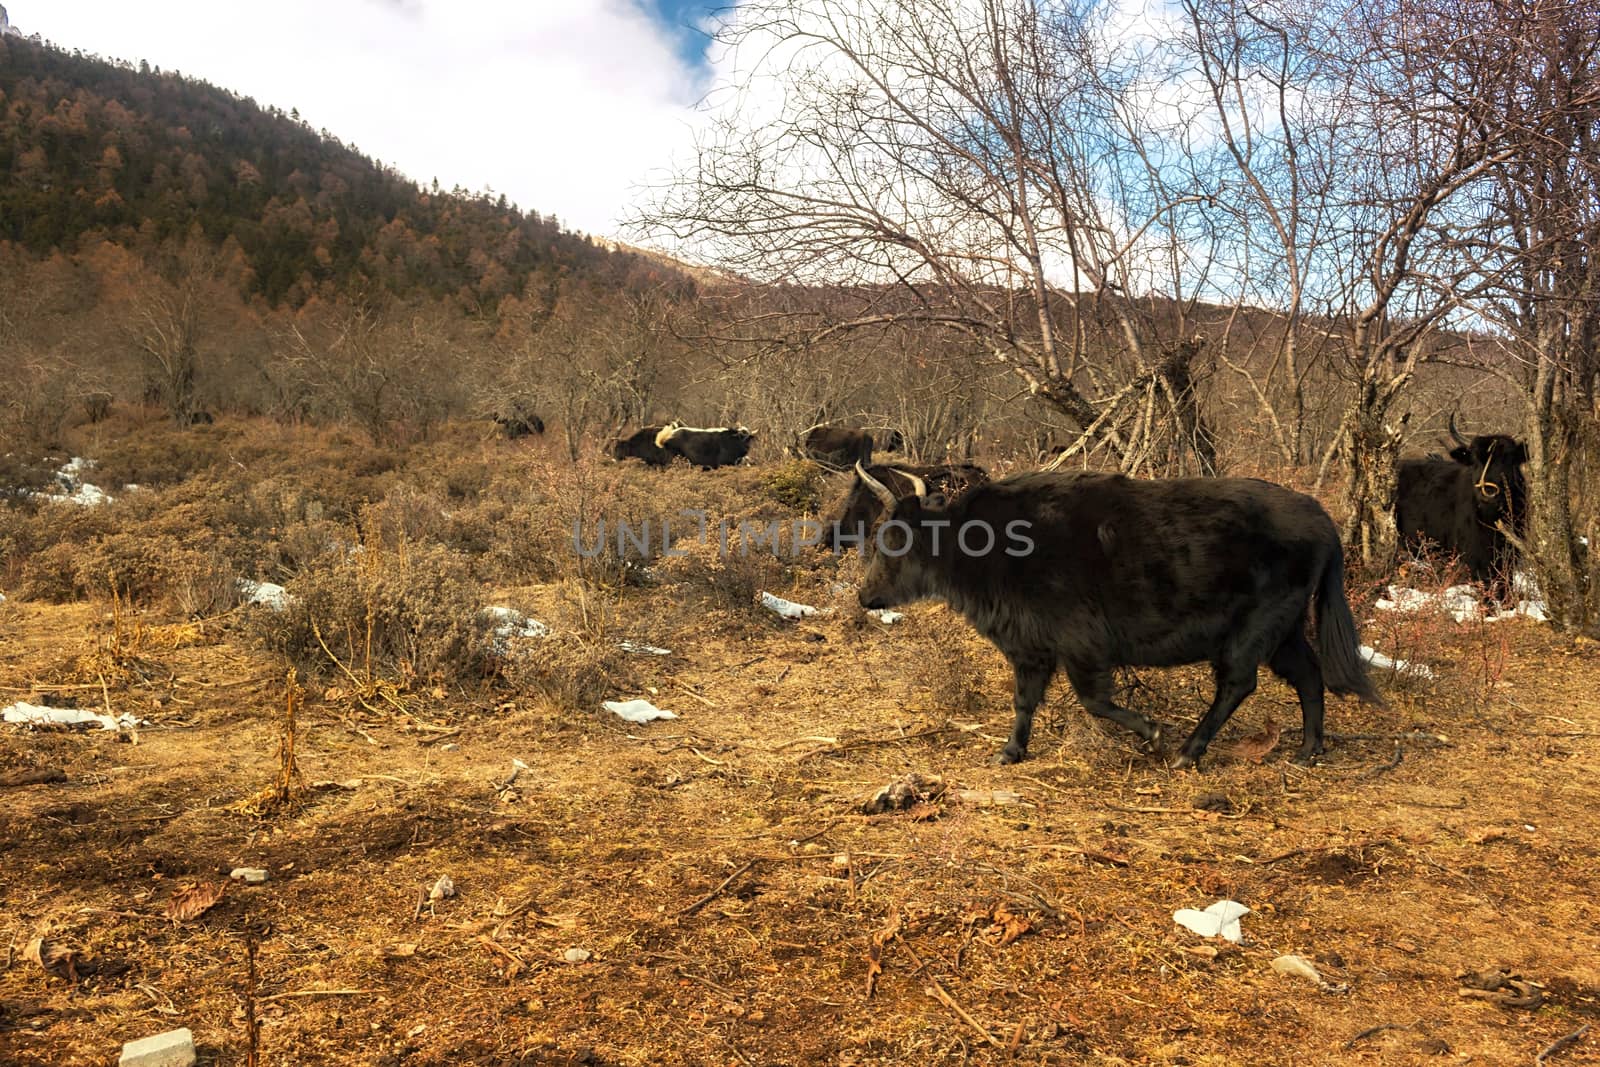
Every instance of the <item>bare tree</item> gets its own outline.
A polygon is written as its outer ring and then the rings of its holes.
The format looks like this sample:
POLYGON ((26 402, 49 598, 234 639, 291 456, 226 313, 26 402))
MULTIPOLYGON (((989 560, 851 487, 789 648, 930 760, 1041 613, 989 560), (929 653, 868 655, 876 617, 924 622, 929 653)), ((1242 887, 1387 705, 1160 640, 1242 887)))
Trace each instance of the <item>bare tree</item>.
POLYGON ((314 414, 357 422, 374 444, 396 442, 407 432, 422 436, 453 407, 450 362, 443 357, 448 346, 443 325, 426 312, 390 312, 371 302, 358 300, 330 308, 310 321, 291 323, 285 341, 285 360, 303 386, 305 402, 314 414))
POLYGON ((845 300, 786 323, 763 322, 746 340, 791 343, 873 328, 932 327, 972 343, 1078 426, 1085 448, 1106 448, 1125 470, 1214 469, 1215 457, 1193 387, 1194 363, 1205 352, 1189 322, 1207 251, 1194 247, 1185 213, 1207 201, 1207 193, 1171 187, 1159 130, 1145 121, 1146 72, 1139 54, 1118 40, 1110 2, 1041 5, 1029 0, 763 0, 741 6, 720 39, 746 63, 732 101, 713 118, 691 169, 666 185, 638 228, 759 281, 828 285, 845 300))
POLYGON ((195 405, 202 360, 201 345, 205 330, 207 302, 217 285, 218 256, 201 238, 193 237, 180 248, 163 253, 156 268, 148 271, 135 284, 127 327, 143 363, 147 394, 161 403, 177 426, 189 426, 195 405))
POLYGON ((1552 619, 1567 629, 1587 628, 1600 621, 1600 588, 1577 543, 1573 496, 1576 472, 1600 457, 1600 413, 1594 405, 1600 370, 1600 259, 1594 251, 1600 241, 1600 5, 1546 0, 1438 0, 1429 10, 1432 32, 1418 44, 1419 59, 1433 72, 1433 94, 1505 150, 1476 190, 1472 212, 1463 212, 1450 236, 1451 249, 1478 273, 1472 309, 1498 333, 1497 343, 1479 346, 1481 367, 1516 384, 1525 402, 1529 495, 1524 556, 1533 563, 1552 619), (1479 92, 1476 98, 1462 91, 1468 84, 1479 92))

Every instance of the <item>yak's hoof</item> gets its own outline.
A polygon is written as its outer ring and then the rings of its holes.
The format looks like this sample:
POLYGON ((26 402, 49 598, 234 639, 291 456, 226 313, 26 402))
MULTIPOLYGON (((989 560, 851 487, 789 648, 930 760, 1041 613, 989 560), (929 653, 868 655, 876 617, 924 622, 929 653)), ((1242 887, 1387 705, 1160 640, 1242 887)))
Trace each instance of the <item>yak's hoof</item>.
POLYGON ((1302 748, 1291 758, 1291 763, 1302 766, 1314 766, 1318 761, 1318 757, 1323 754, 1323 749, 1320 745, 1314 748, 1302 748))
POLYGON ((1182 751, 1169 761, 1169 767, 1174 770, 1184 770, 1197 768, 1199 755, 1193 755, 1186 751, 1182 751))
POLYGON ((1020 762, 1026 758, 1026 749, 1009 744, 996 755, 992 761, 993 765, 1001 766, 1010 765, 1020 762))

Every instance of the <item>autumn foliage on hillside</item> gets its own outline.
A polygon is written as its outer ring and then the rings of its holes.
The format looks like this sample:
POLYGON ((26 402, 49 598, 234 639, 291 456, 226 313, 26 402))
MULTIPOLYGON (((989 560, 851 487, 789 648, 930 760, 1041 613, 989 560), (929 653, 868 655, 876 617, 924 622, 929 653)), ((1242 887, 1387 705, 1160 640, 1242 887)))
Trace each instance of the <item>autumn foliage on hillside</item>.
POLYGON ((496 314, 501 303, 568 273, 608 275, 618 284, 637 265, 633 257, 609 252, 562 228, 555 217, 516 210, 501 196, 424 188, 297 117, 178 73, 153 71, 13 37, 0 41, 0 170, 10 177, 0 185, 0 241, 15 242, 35 256, 79 253, 102 241, 145 250, 198 231, 240 268, 233 277, 243 294, 275 307, 357 292, 454 299, 470 312, 496 314))

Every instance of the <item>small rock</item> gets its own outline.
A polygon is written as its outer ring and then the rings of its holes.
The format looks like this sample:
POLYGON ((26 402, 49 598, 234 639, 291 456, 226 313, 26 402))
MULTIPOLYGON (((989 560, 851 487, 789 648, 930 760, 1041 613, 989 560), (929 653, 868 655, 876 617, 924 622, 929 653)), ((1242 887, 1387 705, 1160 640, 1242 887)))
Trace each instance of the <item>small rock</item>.
POLYGON ((196 1061, 196 1054, 191 1031, 185 1027, 124 1044, 118 1067, 191 1067, 196 1061))
POLYGON ((569 948, 564 953, 564 959, 570 963, 581 963, 587 961, 592 958, 592 953, 588 950, 581 948, 569 948))
POLYGON ((265 883, 269 876, 267 869, 240 867, 233 869, 230 873, 230 878, 252 885, 257 885, 265 883))
POLYGON ((441 746, 441 751, 451 752, 459 750, 460 746, 455 743, 447 743, 441 746))
POLYGON ((428 896, 429 903, 436 903, 454 895, 455 891, 452 879, 447 875, 441 875, 429 891, 428 896))

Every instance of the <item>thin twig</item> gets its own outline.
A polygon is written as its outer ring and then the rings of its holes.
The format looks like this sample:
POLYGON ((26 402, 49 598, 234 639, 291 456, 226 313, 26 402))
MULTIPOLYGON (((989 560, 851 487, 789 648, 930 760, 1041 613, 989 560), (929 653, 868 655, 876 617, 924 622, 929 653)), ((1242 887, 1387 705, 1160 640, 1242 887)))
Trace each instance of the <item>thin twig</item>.
POLYGON ((925 988, 926 995, 935 997, 981 1035, 992 1046, 998 1049, 1004 1049, 1004 1044, 964 1009, 954 999, 935 978, 928 976, 929 986, 925 988))
POLYGON ((258 1003, 265 1003, 285 999, 311 997, 334 996, 375 995, 381 994, 382 990, 372 989, 309 989, 303 990, 283 992, 258 998, 258 1003))
POLYGON ((760 857, 747 862, 731 874, 721 883, 710 892, 685 908, 679 913, 681 917, 692 916, 723 892, 732 882, 755 866, 760 857))
POLYGON ((1537 1054, 1536 1059, 1536 1065, 1542 1065, 1550 1058, 1579 1041, 1591 1029, 1591 1024, 1586 1023, 1573 1031, 1559 1038, 1537 1054))
POLYGON ((1390 762, 1373 768, 1363 774, 1363 777, 1375 777, 1399 766, 1403 758, 1403 745, 1397 742, 1394 755, 1390 762))
POLYGON ((1344 1049, 1352 1049, 1358 1042, 1386 1031, 1411 1029, 1416 1024, 1406 1024, 1384 1023, 1366 1029, 1355 1035, 1344 1043, 1344 1049))
POLYGON ((711 700, 699 694, 682 682, 674 682, 675 687, 685 694, 706 706, 714 709, 719 708, 717 704, 711 700))

